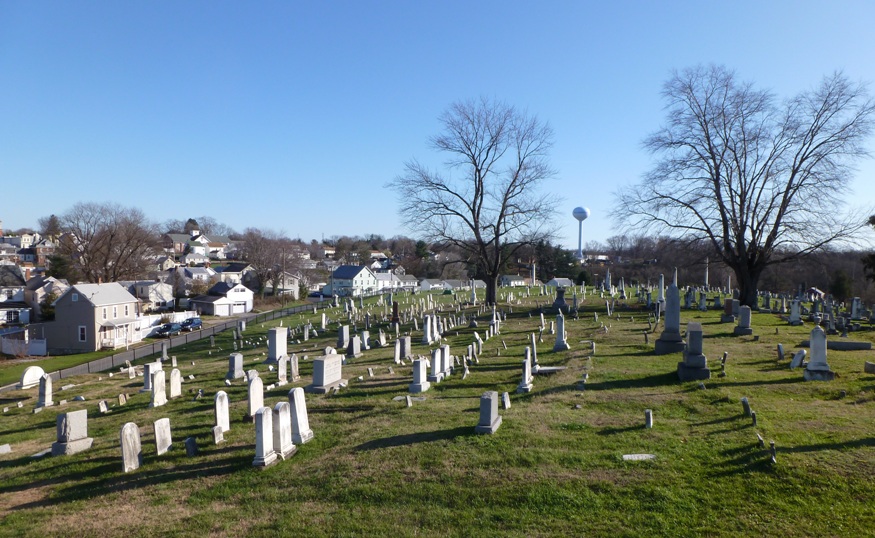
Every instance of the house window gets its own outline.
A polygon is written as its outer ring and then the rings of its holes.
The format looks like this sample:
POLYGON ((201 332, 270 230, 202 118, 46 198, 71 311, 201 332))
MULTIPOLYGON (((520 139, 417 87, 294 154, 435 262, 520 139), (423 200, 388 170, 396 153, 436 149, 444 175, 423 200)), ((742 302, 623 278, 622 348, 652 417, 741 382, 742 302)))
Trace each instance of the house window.
POLYGON ((113 319, 117 319, 118 315, 118 311, 117 306, 113 306, 113 319))
POLYGON ((124 305, 124 313, 125 317, 129 317, 129 305, 125 304, 127 305, 124 305))
POLYGON ((107 310, 105 306, 103 309, 102 307, 102 318, 103 320, 107 320, 107 310))
POLYGON ((9 310, 11 311, 7 311, 6 317, 6 321, 9 323, 17 323, 19 320, 19 312, 17 311, 9 310))
POLYGON ((79 342, 85 342, 87 341, 87 337, 86 326, 78 326, 78 336, 79 342))
POLYGON ((77 302, 78 300, 78 295, 77 293, 73 293, 71 297, 71 301, 73 302, 77 302))

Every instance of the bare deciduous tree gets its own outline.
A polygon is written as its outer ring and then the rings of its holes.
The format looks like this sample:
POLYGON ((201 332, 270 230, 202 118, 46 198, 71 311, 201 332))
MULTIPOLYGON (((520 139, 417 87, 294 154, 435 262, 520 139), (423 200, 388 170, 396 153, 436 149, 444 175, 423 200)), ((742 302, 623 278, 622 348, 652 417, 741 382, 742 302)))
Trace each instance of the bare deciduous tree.
POLYGON ((644 142, 646 147, 661 158, 640 184, 617 192, 617 219, 628 229, 644 230, 694 241, 709 241, 716 257, 734 271, 743 304, 754 306, 759 278, 767 266, 795 260, 836 241, 852 237, 866 222, 858 216, 842 214, 841 193, 852 172, 853 162, 867 154, 863 145, 872 128, 873 104, 864 85, 853 85, 841 73, 825 78, 819 86, 780 104, 772 94, 736 80, 736 75, 722 66, 697 67, 676 74, 666 83, 663 93, 668 103, 668 123, 644 142))
POLYGON ((59 218, 61 228, 70 235, 59 244, 63 254, 69 257, 76 269, 87 282, 131 280, 145 277, 159 251, 157 227, 149 221, 141 210, 136 208, 127 208, 115 203, 79 202, 59 218))
POLYGON ((548 161, 548 153, 552 145, 553 131, 548 125, 506 104, 482 98, 480 100, 455 103, 439 118, 445 132, 431 139, 431 147, 447 155, 446 172, 433 171, 414 159, 406 163, 404 173, 387 185, 398 193, 402 220, 410 228, 421 233, 426 240, 454 245, 465 257, 461 262, 481 267, 487 284, 486 302, 495 303, 499 272, 521 247, 554 236, 553 219, 557 196, 538 192, 542 183, 555 174, 548 161))

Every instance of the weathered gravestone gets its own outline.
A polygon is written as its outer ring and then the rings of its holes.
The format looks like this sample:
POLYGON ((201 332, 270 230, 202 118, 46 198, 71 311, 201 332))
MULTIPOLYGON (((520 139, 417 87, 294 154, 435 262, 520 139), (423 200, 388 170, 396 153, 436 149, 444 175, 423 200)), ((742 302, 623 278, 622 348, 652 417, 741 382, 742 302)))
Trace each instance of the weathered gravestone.
POLYGON ((304 389, 307 392, 324 394, 341 384, 346 384, 347 380, 342 378, 342 357, 338 355, 327 355, 313 360, 313 382, 304 389))
POLYGON ((74 454, 89 449, 93 443, 93 438, 88 437, 87 422, 87 409, 82 409, 77 411, 73 411, 57 415, 56 424, 56 434, 57 441, 51 445, 51 454, 54 456, 74 454))
POLYGON ((171 399, 179 397, 182 395, 181 382, 181 374, 179 369, 173 368, 170 373, 170 381, 169 398, 171 399))
POLYGON ((259 467, 263 467, 276 463, 277 455, 274 449, 273 440, 272 410, 268 407, 262 407, 256 411, 254 416, 256 429, 255 457, 253 461, 253 466, 259 467))
POLYGON ((292 431, 290 410, 290 406, 288 402, 278 402, 273 409, 273 442, 274 450, 280 459, 285 460, 289 458, 297 451, 297 447, 293 444, 292 437, 292 431))
POLYGON ((157 407, 165 405, 167 401, 166 394, 165 372, 162 369, 154 373, 152 384, 152 395, 150 405, 150 407, 157 407))
POLYGON ((229 367, 228 372, 226 375, 226 379, 232 380, 246 377, 243 368, 243 355, 239 353, 232 353, 229 357, 229 367))
POLYGON ((561 309, 557 315, 556 322, 557 327, 556 332, 556 338, 553 350, 556 351, 563 351, 571 349, 566 340, 565 325, 565 319, 561 309))
POLYGON ((527 393, 531 391, 533 387, 533 380, 531 364, 530 360, 524 359, 522 362, 522 378, 516 390, 517 393, 527 393))
MULTIPOLYGON (((430 382, 426 378, 426 359, 417 359, 413 361, 413 381, 409 386, 408 390, 412 393, 418 393, 427 391, 430 387, 430 382)), ((432 365, 433 370, 438 361, 434 361, 433 360, 432 365)))
POLYGON ((52 383, 51 375, 45 374, 39 379, 39 394, 37 406, 39 408, 54 406, 53 396, 52 383))
POLYGON ((120 434, 120 442, 122 454, 123 466, 123 472, 126 473, 137 469, 143 464, 143 457, 140 432, 138 426, 132 422, 128 422, 121 427, 120 434))
POLYGON ((830 368, 827 362, 827 341, 825 333, 821 327, 817 326, 811 331, 810 338, 810 347, 811 353, 809 361, 802 375, 806 381, 816 380, 821 381, 830 381, 835 379, 835 374, 830 368))
POLYGON ((44 375, 46 375, 44 369, 38 366, 29 366, 23 372, 19 382, 16 386, 16 389, 28 389, 39 385, 44 375))
POLYGON ((491 434, 495 433, 501 424, 502 418, 498 413, 498 393, 495 391, 487 391, 480 397, 480 416, 478 425, 475 428, 475 433, 482 434, 491 434))
POLYGON ((218 391, 215 396, 214 402, 215 426, 220 427, 222 433, 229 431, 230 427, 229 402, 227 393, 223 391, 218 391))
POLYGON ((167 452, 171 447, 172 443, 170 423, 170 418, 161 418, 154 422, 154 430, 156 450, 157 455, 161 455, 167 452))
POLYGON ((703 351, 703 332, 701 324, 696 322, 689 322, 687 328, 687 344, 683 353, 683 361, 678 363, 677 373, 681 381, 701 380, 710 379, 711 375, 710 369, 707 368, 707 361, 703 351))
POLYGON ((661 355, 679 352, 685 350, 686 344, 681 337, 680 330, 680 301, 679 290, 677 284, 677 270, 675 267, 674 276, 671 284, 667 289, 665 297, 665 306, 664 329, 659 338, 655 343, 655 355, 661 355))
POLYGON ((309 425, 304 391, 300 386, 291 390, 288 395, 290 405, 292 424, 292 442, 295 444, 304 444, 313 438, 314 434, 309 425))
POLYGON ((751 326, 751 308, 746 305, 739 307, 739 317, 737 326, 733 329, 733 334, 737 336, 748 335, 753 335, 753 330, 751 326))
POLYGON ((299 366, 299 359, 297 355, 293 353, 289 360, 289 364, 290 370, 289 377, 291 381, 296 381, 300 379, 299 366))
POLYGON ((254 376, 249 379, 248 386, 247 413, 246 417, 248 420, 252 420, 256 412, 264 406, 263 382, 258 376, 254 376))
POLYGON ((268 332, 268 354, 265 363, 274 364, 287 356, 287 343, 288 329, 285 327, 273 327, 268 332))

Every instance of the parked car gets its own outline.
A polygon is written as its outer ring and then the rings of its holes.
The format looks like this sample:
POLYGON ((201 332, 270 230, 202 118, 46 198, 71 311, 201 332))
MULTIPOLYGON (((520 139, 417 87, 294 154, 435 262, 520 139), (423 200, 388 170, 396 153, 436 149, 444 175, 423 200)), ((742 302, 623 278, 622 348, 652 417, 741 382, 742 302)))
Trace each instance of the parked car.
POLYGON ((185 320, 180 324, 182 329, 188 331, 192 331, 197 330, 202 328, 202 320, 197 317, 189 318, 185 320))
POLYGON ((176 323, 168 323, 161 326, 156 332, 156 336, 161 337, 168 337, 180 334, 182 330, 181 324, 176 323))

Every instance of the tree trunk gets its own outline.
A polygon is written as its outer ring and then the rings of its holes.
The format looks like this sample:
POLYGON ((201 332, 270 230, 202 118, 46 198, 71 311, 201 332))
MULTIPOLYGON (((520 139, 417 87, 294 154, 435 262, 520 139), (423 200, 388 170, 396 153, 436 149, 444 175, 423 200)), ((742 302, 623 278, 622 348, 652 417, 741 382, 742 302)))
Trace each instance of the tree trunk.
POLYGON ((758 266, 752 267, 745 265, 740 265, 737 267, 733 268, 735 273, 737 285, 739 289, 739 298, 740 304, 749 306, 752 310, 756 310, 758 306, 757 299, 757 293, 759 280, 764 268, 758 266))
POLYGON ((485 280, 486 282, 486 293, 485 304, 489 305, 493 305, 497 304, 497 299, 498 275, 487 275, 485 280))

